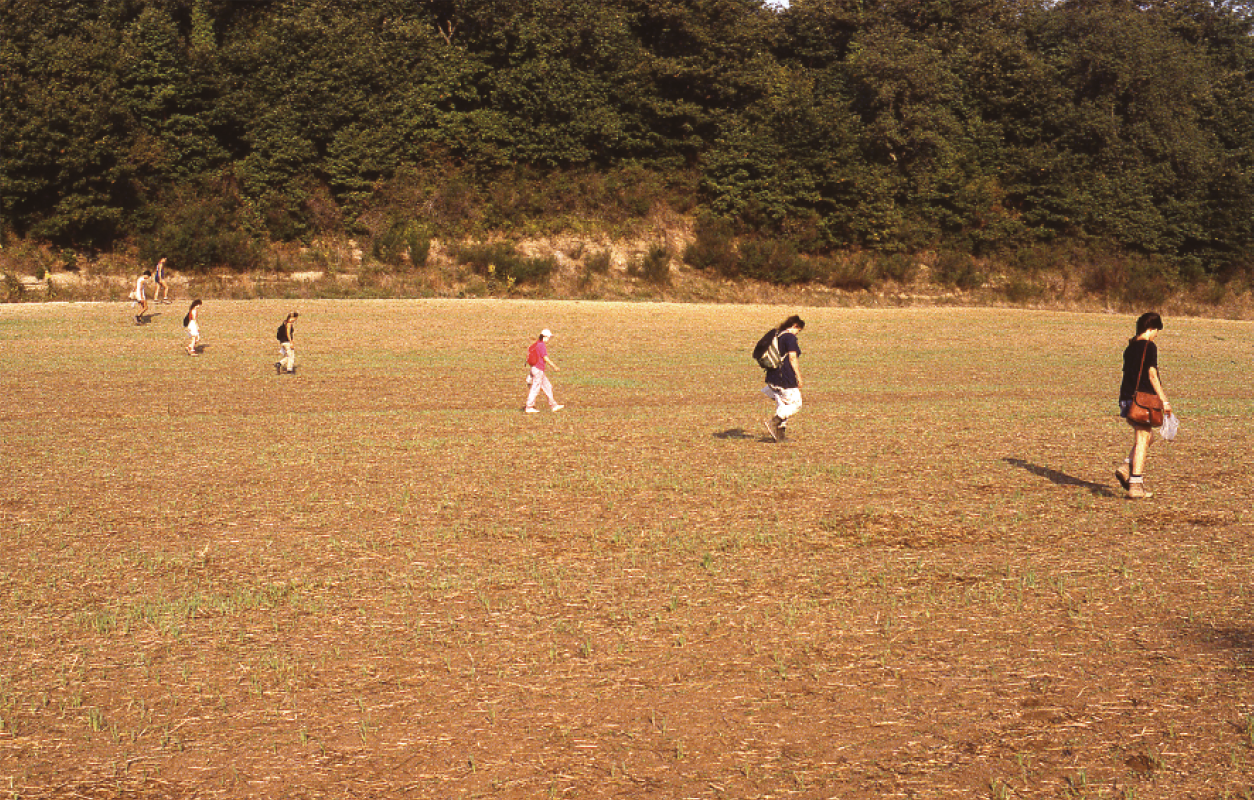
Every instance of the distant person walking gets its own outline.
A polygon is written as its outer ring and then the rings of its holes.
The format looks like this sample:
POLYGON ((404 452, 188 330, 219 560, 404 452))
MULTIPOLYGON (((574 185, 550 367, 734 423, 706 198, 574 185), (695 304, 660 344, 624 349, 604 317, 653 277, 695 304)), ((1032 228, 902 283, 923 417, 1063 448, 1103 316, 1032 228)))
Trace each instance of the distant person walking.
POLYGON ((555 401, 551 383, 547 377, 546 368, 550 366, 557 370, 561 370, 548 356, 547 344, 553 335, 549 329, 543 329, 536 341, 529 348, 526 362, 529 368, 528 381, 530 388, 524 411, 528 413, 540 413, 535 404, 539 394, 542 390, 547 398, 552 411, 557 412, 565 407, 555 401))
POLYGON ((189 355, 196 356, 199 354, 200 331, 197 319, 198 311, 203 302, 199 299, 195 299, 191 304, 188 312, 184 320, 184 326, 187 330, 189 336, 189 340, 187 346, 187 351, 189 355))
POLYGON ((151 271, 146 270, 143 274, 138 277, 136 283, 135 288, 132 294, 133 305, 138 304, 140 308, 139 312, 135 317, 136 324, 141 324, 145 322, 145 317, 149 310, 149 304, 146 295, 146 281, 152 275, 151 271))
POLYGON ((296 355, 294 343, 294 328, 295 322, 299 316, 299 312, 291 312, 279 327, 276 334, 280 347, 281 360, 275 364, 276 370, 279 374, 295 374, 296 355))
POLYGON ((1134 422, 1129 416, 1136 392, 1144 392, 1156 395, 1162 403, 1164 416, 1173 413, 1159 376, 1156 337, 1164 327, 1159 313, 1148 312, 1137 318, 1136 335, 1130 340, 1123 354, 1123 374, 1119 397, 1120 413, 1134 430, 1133 447, 1122 465, 1116 469, 1116 477, 1131 499, 1151 498, 1154 494, 1144 488, 1144 470, 1148 449, 1152 442, 1154 434, 1152 425, 1134 422))
POLYGON ((168 298, 168 285, 165 280, 165 272, 166 258, 162 257, 157 263, 153 271, 153 279, 157 286, 154 292, 154 302, 167 304, 170 302, 168 298))
POLYGON ((785 441, 788 420, 802 408, 801 388, 803 383, 799 362, 801 353, 797 336, 805 328, 805 323, 798 315, 792 315, 777 326, 777 345, 781 360, 779 366, 766 371, 762 393, 776 403, 775 414, 764 423, 768 432, 776 442, 785 441))

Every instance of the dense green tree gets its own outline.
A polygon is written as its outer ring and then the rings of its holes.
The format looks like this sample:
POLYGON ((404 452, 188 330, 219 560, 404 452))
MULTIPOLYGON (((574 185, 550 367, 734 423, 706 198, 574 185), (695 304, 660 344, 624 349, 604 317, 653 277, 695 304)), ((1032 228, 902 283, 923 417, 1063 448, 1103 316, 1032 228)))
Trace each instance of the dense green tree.
POLYGON ((70 245, 105 246, 127 236, 166 241, 192 237, 202 221, 232 231, 230 242, 204 253, 255 253, 253 237, 294 238, 325 230, 390 228, 424 214, 427 228, 594 208, 542 188, 549 181, 607 195, 623 174, 650 188, 682 175, 699 174, 704 210, 749 232, 783 235, 805 250, 864 245, 890 250, 942 247, 990 252, 1046 240, 1072 240, 1165 257, 1190 274, 1243 268, 1254 260, 1254 20, 1249 3, 1219 0, 795 0, 783 11, 752 0, 613 0, 577 6, 552 0, 122 0, 0 0, 0 218, 5 230, 70 245))

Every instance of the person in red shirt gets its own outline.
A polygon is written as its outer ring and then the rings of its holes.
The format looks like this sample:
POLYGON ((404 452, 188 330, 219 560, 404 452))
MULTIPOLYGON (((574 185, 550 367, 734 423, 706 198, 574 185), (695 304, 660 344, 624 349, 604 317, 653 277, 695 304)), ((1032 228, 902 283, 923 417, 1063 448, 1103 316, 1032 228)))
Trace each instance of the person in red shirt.
POLYGON ((550 366, 556 369, 560 369, 548 356, 547 344, 553 333, 545 328, 528 350, 527 363, 529 368, 528 381, 530 389, 524 410, 527 413, 540 413, 535 404, 539 393, 543 391, 547 398, 552 411, 558 412, 565 407, 555 401, 551 384, 546 374, 546 367, 550 366))

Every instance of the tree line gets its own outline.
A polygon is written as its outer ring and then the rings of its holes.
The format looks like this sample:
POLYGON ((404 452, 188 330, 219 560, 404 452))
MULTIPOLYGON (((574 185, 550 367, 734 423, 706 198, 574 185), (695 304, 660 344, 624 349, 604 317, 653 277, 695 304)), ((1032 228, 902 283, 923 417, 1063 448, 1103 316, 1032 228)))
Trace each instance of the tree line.
POLYGON ((662 201, 698 215, 706 229, 777 240, 810 254, 855 249, 892 253, 939 247, 986 255, 1063 242, 1149 256, 1186 276, 1247 274, 1254 270, 1254 15, 1250 3, 1216 0, 793 0, 786 10, 751 0, 258 0, 0 0, 0 233, 75 248, 111 248, 130 241, 185 251, 184 263, 253 265, 264 243, 338 234, 368 235, 378 242, 415 235, 463 235, 556 219, 614 223, 662 201))

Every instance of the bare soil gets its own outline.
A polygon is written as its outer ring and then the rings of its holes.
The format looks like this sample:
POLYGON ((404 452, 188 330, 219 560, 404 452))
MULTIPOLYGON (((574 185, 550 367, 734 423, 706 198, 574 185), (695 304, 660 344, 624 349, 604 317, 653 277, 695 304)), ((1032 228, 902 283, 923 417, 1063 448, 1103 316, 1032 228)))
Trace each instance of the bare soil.
POLYGON ((864 309, 518 301, 205 301, 202 355, 183 354, 182 304, 157 306, 148 324, 135 325, 123 303, 0 305, 0 531, 0 791, 21 798, 771 798, 1254 798, 1254 629, 1250 574, 1254 553, 1248 384, 1253 324, 1170 317, 1160 342, 1163 377, 1182 422, 1179 441, 1151 449, 1148 502, 1126 501, 1111 475, 1132 439, 1113 411, 1120 356, 1132 317, 976 309, 864 309), (768 442, 761 423, 769 410, 747 350, 765 328, 797 309, 804 317, 805 404, 785 445, 768 442), (560 413, 522 415, 524 351, 541 327, 551 327, 560 413), (292 307, 300 310, 297 375, 276 375, 274 329, 292 307))

